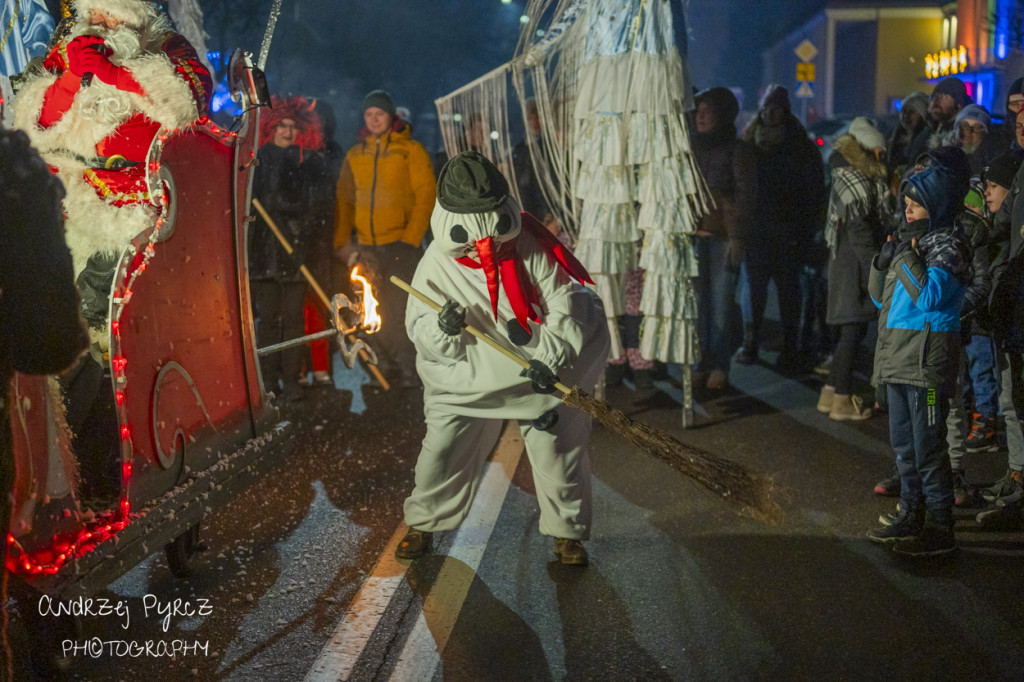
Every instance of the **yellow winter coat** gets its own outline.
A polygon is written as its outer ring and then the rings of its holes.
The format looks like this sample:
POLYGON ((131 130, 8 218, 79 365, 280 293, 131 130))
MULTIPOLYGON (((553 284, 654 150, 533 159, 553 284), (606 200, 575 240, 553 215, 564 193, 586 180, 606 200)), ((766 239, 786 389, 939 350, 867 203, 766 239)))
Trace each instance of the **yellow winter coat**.
POLYGON ((357 233, 358 243, 364 245, 383 245, 401 240, 418 247, 428 227, 435 200, 436 183, 430 158, 421 144, 411 139, 410 131, 407 127, 399 132, 391 131, 379 136, 370 136, 347 151, 338 180, 335 219, 335 248, 350 242, 353 231, 357 233))

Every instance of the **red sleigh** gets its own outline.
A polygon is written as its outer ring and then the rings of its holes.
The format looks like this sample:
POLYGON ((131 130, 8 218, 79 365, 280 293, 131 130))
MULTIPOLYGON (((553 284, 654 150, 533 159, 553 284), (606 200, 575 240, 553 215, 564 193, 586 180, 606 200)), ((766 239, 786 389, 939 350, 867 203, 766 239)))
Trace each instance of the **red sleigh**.
POLYGON ((240 51, 232 61, 232 89, 245 109, 238 132, 225 131, 207 120, 185 130, 162 131, 153 142, 146 168, 151 200, 163 209, 158 222, 124 248, 111 291, 108 382, 116 412, 116 429, 108 461, 121 478, 112 502, 100 509, 86 510, 74 486, 80 462, 62 424, 64 412, 56 378, 17 376, 12 384, 10 412, 17 469, 7 568, 35 591, 63 597, 88 594, 102 588, 154 552, 166 547, 169 565, 176 574, 187 574, 200 547, 198 535, 200 520, 276 465, 285 451, 280 436, 285 428, 261 383, 246 268, 246 241, 260 106, 267 101, 260 74, 240 51))

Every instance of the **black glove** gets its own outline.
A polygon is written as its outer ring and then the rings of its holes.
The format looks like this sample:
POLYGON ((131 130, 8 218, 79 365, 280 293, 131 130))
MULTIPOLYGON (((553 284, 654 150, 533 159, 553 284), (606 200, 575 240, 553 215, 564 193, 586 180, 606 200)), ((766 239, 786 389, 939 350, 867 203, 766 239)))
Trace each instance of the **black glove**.
POLYGON ((882 245, 880 252, 875 259, 875 268, 879 270, 888 270, 896 254, 897 243, 894 239, 886 242, 882 245))
POLYGON ((529 368, 523 369, 520 375, 531 380, 533 390, 538 393, 547 394, 553 393, 556 389, 554 384, 559 381, 558 378, 551 369, 541 362, 536 360, 530 360, 529 364, 529 368))
POLYGON ((458 304, 454 301, 448 300, 444 305, 438 315, 438 323, 441 330, 446 334, 452 336, 456 336, 460 334, 465 326, 466 309, 460 309, 458 304))
POLYGON ((549 431, 559 422, 559 416, 557 410, 553 408, 543 413, 536 419, 532 421, 532 425, 538 430, 543 431, 549 431))

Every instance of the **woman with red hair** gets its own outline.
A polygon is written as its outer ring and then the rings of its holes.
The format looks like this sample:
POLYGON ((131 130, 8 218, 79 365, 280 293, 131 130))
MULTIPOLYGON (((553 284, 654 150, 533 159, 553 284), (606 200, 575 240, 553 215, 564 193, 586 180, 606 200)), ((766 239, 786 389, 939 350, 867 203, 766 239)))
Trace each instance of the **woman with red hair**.
MULTIPOLYGON (((323 161, 318 151, 322 143, 320 121, 314 110, 315 102, 296 96, 285 98, 272 97, 272 107, 261 121, 261 146, 258 153, 259 164, 254 181, 253 196, 259 200, 295 251, 289 255, 263 220, 257 217, 249 237, 249 272, 258 346, 264 347, 303 336, 305 329, 304 304, 309 287, 299 268, 304 264, 314 270, 312 260, 318 252, 324 252, 321 243, 325 228, 330 239, 330 223, 317 207, 320 203, 317 197, 318 178, 323 172, 323 161)), ((275 393, 280 389, 289 401, 301 400, 304 394, 298 383, 305 378, 310 355, 305 345, 261 357, 264 386, 275 393)), ((330 381, 326 366, 326 349, 320 349, 319 355, 323 365, 318 375, 325 384, 330 381)))

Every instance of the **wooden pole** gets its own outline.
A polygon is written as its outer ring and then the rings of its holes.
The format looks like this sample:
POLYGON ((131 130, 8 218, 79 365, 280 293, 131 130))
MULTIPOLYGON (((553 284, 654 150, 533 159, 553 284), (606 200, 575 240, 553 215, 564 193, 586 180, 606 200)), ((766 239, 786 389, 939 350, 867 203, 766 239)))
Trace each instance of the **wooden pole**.
MULTIPOLYGON (((292 246, 257 198, 253 198, 252 203, 288 254, 293 254, 294 250, 292 246)), ((330 300, 319 284, 304 264, 300 264, 300 271, 314 290, 328 311, 332 310, 330 300)), ((385 390, 389 390, 390 386, 377 367, 369 362, 369 355, 361 348, 358 353, 371 373, 385 390)), ((347 335, 348 340, 353 343, 357 340, 351 335, 347 335)))
MULTIPOLYGON (((579 389, 556 382, 555 387, 563 393, 563 402, 570 407, 581 410, 652 456, 659 458, 673 468, 696 481, 728 502, 738 506, 752 517, 770 525, 776 525, 782 517, 782 512, 772 495, 775 486, 771 479, 765 479, 752 474, 740 465, 679 441, 670 435, 628 418, 625 414, 579 389)), ((524 368, 530 367, 528 361, 468 323, 465 330, 524 368)), ((391 282, 439 313, 443 306, 395 276, 391 276, 391 282)))
MULTIPOLYGON (((511 360, 526 370, 530 367, 529 362, 515 352, 509 349, 471 325, 466 324, 464 329, 471 334, 504 355, 511 360)), ((397 277, 393 276, 389 279, 394 284, 419 300, 436 312, 440 312, 442 308, 438 303, 397 277)), ((570 393, 573 389, 560 382, 555 382, 554 387, 564 394, 570 393)))

